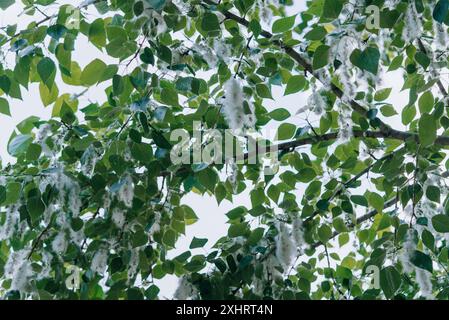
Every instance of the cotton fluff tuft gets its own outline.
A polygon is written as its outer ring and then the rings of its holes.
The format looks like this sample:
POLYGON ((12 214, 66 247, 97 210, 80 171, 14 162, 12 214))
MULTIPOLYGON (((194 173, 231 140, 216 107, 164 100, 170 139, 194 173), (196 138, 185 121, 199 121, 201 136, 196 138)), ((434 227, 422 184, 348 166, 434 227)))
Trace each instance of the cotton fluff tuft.
POLYGON ((120 229, 122 228, 125 223, 125 215, 124 211, 118 208, 114 208, 112 214, 112 220, 116 226, 120 229))
POLYGON ((27 287, 29 286, 29 282, 30 278, 33 274, 32 267, 31 269, 31 264, 28 260, 24 260, 18 267, 15 271, 13 277, 12 276, 11 288, 12 290, 23 291, 27 291, 27 287))
POLYGON ((285 223, 279 223, 278 230, 278 235, 276 238, 276 256, 280 262, 284 267, 289 267, 291 264, 293 256, 295 252, 295 247, 291 239, 290 235, 290 231, 288 227, 285 223))
POLYGON ((274 255, 270 255, 266 260, 264 264, 264 268, 268 278, 272 281, 281 280, 282 278, 282 274, 279 270, 278 268, 280 265, 278 260, 274 255))
POLYGON ((187 3, 182 0, 171 0, 172 3, 180 10, 181 14, 186 15, 188 14, 191 9, 191 8, 190 4, 187 3))
POLYGON ((405 272, 409 273, 413 273, 414 267, 410 260, 416 248, 416 245, 413 239, 414 236, 413 229, 409 229, 407 232, 403 246, 402 251, 399 256, 399 259, 403 267, 405 272))
POLYGON ((167 30, 167 26, 164 19, 162 15, 155 10, 150 7, 148 3, 149 2, 144 1, 144 15, 148 17, 149 22, 149 26, 150 26, 152 30, 155 30, 156 35, 159 35, 166 32, 167 30))
POLYGON ((151 227, 148 232, 151 235, 160 231, 161 227, 160 225, 161 221, 161 214, 158 210, 157 212, 156 210, 153 223, 151 227))
POLYGON ((96 2, 96 0, 84 0, 84 1, 80 3, 79 8, 83 8, 92 4, 96 2))
POLYGON ((14 233, 17 229, 19 224, 20 218, 20 214, 17 206, 9 206, 7 209, 6 214, 6 218, 4 223, 0 228, 0 241, 5 240, 11 238, 14 233))
POLYGON ((201 44, 194 44, 193 49, 195 51, 200 54, 201 58, 204 59, 210 68, 214 68, 218 65, 219 60, 215 54, 207 45, 201 44))
POLYGON ((304 228, 303 221, 299 217, 295 217, 293 220, 292 227, 292 234, 297 247, 304 247, 306 244, 304 234, 304 228))
POLYGON ((402 37, 405 42, 411 42, 421 36, 422 29, 422 25, 416 9, 415 2, 411 1, 408 6, 405 16, 405 25, 403 31, 402 37))
POLYGON ((350 57, 353 49, 358 47, 354 45, 354 39, 348 36, 344 36, 338 43, 334 53, 336 57, 341 63, 340 67, 337 69, 336 74, 338 75, 346 96, 351 99, 355 97, 357 89, 357 81, 353 77, 350 72, 352 69, 352 65, 350 61, 350 57))
POLYGON ((80 188, 77 182, 73 180, 63 173, 61 168, 54 177, 57 188, 59 192, 59 201, 62 207, 66 206, 72 214, 73 217, 77 217, 79 215, 80 211, 82 205, 80 197, 80 188))
POLYGON ((126 175, 123 179, 122 184, 118 192, 118 199, 123 202, 126 206, 130 208, 132 205, 133 200, 134 196, 134 184, 132 179, 130 175, 126 175))
POLYGON ((81 165, 81 170, 83 174, 89 177, 92 177, 96 164, 100 158, 101 154, 93 145, 90 145, 83 154, 80 161, 81 165))
POLYGON ((224 85, 224 89, 225 95, 223 109, 226 119, 230 128, 234 130, 239 130, 243 128, 244 122, 244 112, 243 108, 244 96, 241 84, 237 79, 231 77, 224 85))
POLYGON ((225 43, 222 39, 220 40, 214 39, 213 45, 213 49, 217 57, 221 60, 226 63, 226 64, 230 62, 231 51, 231 47, 225 43))
POLYGON ((416 268, 416 280, 420 288, 421 293, 422 297, 427 298, 425 299, 433 300, 434 298, 432 291, 433 289, 431 281, 431 273, 426 270, 420 268, 416 268))
POLYGON ((238 167, 236 162, 234 159, 230 159, 229 158, 228 163, 230 167, 230 172, 228 175, 229 182, 230 182, 233 189, 233 192, 236 193, 238 189, 238 179, 237 181, 238 173, 238 167))
POLYGON ((177 300, 188 300, 196 298, 198 294, 198 290, 190 283, 188 279, 184 275, 180 280, 177 288, 174 294, 174 299, 177 300))
POLYGON ((325 91, 323 89, 319 90, 316 89, 316 85, 314 83, 312 87, 313 91, 312 95, 308 98, 308 102, 307 103, 310 109, 317 115, 321 115, 325 110, 327 105, 322 95, 325 91))
POLYGON ((8 259, 4 267, 4 276, 9 278, 13 277, 15 270, 17 270, 19 266, 23 264, 23 263, 27 258, 28 254, 28 250, 21 250, 17 251, 14 251, 9 253, 8 259))
POLYGON ((11 290, 26 291, 29 280, 33 273, 31 267, 28 257, 29 252, 26 250, 20 250, 18 251, 10 252, 8 259, 4 267, 4 276, 8 278, 12 279, 11 286, 11 290))
POLYGON ((447 32, 446 28, 443 24, 435 22, 434 25, 434 29, 436 44, 436 48, 439 50, 446 50, 447 46, 448 35, 447 32))
POLYGON ((351 115, 351 111, 345 105, 341 104, 340 105, 340 112, 338 117, 339 129, 338 138, 338 142, 341 144, 347 143, 352 138, 353 134, 351 123, 352 122, 351 115))
POLYGON ((224 114, 230 129, 235 131, 238 134, 243 132, 247 129, 253 128, 255 123, 254 107, 251 102, 246 101, 247 109, 245 106, 245 99, 243 89, 240 81, 234 78, 230 78, 224 85, 224 91, 223 106, 222 110, 224 114))
POLYGON ((95 272, 100 274, 104 273, 107 267, 108 257, 108 251, 105 249, 100 249, 94 254, 91 265, 91 269, 95 272))
POLYGON ((58 233, 58 234, 54 239, 52 242, 52 247, 53 251, 59 254, 63 253, 66 251, 67 247, 67 242, 65 233, 62 231, 58 233))
POLYGON ((139 264, 139 251, 135 249, 136 250, 132 250, 131 253, 128 270, 127 274, 129 279, 133 278, 137 273, 137 271, 139 264))

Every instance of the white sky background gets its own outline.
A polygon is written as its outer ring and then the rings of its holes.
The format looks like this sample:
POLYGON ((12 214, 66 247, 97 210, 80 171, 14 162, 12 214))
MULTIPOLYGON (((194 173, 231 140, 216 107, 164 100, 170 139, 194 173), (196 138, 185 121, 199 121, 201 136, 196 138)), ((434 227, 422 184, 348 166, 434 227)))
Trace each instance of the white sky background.
MULTIPOLYGON (((183 202, 193 208, 199 218, 197 223, 187 228, 185 237, 181 237, 177 243, 177 248, 169 253, 169 257, 173 257, 187 250, 193 236, 210 239, 204 249, 195 249, 199 252, 206 253, 219 238, 227 233, 226 213, 233 208, 242 205, 250 208, 250 201, 247 191, 238 196, 234 196, 234 203, 225 200, 219 207, 214 197, 204 195, 190 194, 183 198, 183 202)), ((0 141, 0 155, 3 161, 3 165, 14 159, 7 154, 7 142, 16 125, 25 118, 33 115, 45 119, 50 119, 52 105, 44 108, 39 95, 38 84, 34 83, 29 86, 29 91, 22 90, 23 101, 7 98, 10 103, 11 111, 11 118, 0 113, 0 130, 2 137, 0 141)), ((265 100, 265 106, 269 111, 281 107, 286 108, 293 115, 297 110, 305 105, 308 97, 308 93, 299 93, 284 97, 282 92, 286 89, 274 86, 273 91, 274 100, 265 100)), ((99 58, 108 63, 118 63, 117 59, 112 59, 88 42, 86 37, 80 33, 72 59, 78 62, 82 68, 94 59, 99 58)), ((400 86, 403 82, 401 72, 385 73, 383 87, 393 87, 391 98, 387 101, 394 105, 399 115, 402 109, 408 102, 408 92, 400 92, 400 86)), ((0 10, 0 27, 17 23, 19 30, 33 20, 30 16, 20 15, 22 11, 22 5, 17 3, 5 12, 0 10)), ((79 108, 86 106, 91 101, 105 102, 104 86, 91 87, 86 94, 79 98, 80 103, 79 108)), ((162 280, 157 282, 161 290, 161 297, 171 297, 177 285, 177 278, 173 276, 167 276, 162 280)), ((75 94, 82 91, 83 87, 72 87, 65 84, 56 76, 60 94, 67 93, 75 94)), ((295 0, 295 6, 288 8, 289 15, 301 12, 305 7, 305 0, 295 0)), ((383 119, 397 129, 404 129, 399 116, 383 119)), ((302 126, 306 124, 301 116, 292 116, 285 121, 302 126)), ((44 9, 51 15, 60 5, 70 1, 61 1, 44 9)), ((99 15, 94 8, 84 10, 92 21, 99 15)), ((14 62, 14 54, 9 51, 7 59, 10 68, 14 62)), ((275 129, 281 124, 271 120, 266 129, 275 129)), ((298 194, 305 189, 303 184, 299 184, 298 194)), ((40 14, 36 12, 35 16, 41 18, 40 14)), ((69 2, 74 5, 82 2, 69 2)), ((300 22, 298 17, 296 22, 300 22)))

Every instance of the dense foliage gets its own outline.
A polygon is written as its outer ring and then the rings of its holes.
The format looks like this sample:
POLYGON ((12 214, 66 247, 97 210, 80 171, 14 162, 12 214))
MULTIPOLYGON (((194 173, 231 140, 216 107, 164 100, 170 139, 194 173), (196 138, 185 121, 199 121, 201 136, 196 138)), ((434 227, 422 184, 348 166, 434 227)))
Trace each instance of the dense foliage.
MULTIPOLYGON (((41 103, 52 108, 52 119, 45 121, 33 116, 20 123, 8 142, 8 152, 17 159, 13 164, 3 164, 0 174, 0 295, 5 298, 64 299, 158 299, 159 289, 153 281, 172 273, 181 279, 175 298, 210 299, 392 299, 447 299, 449 295, 448 260, 449 208, 447 180, 449 135, 448 93, 442 77, 448 72, 448 0, 307 0, 306 9, 290 16, 295 0, 116 0, 89 0, 77 5, 55 5, 55 0, 22 0, 25 14, 36 18, 25 29, 10 24, 0 30, 2 57, 13 57, 13 65, 3 63, 0 72, 0 112, 6 115, 31 83, 38 83, 41 103), (271 123, 276 122, 278 151, 279 171, 275 174, 264 171, 265 162, 241 163, 232 157, 212 162, 173 163, 170 156, 177 143, 169 138, 174 129, 185 129, 192 137, 198 121, 200 131, 232 129, 236 141, 244 146, 242 137, 249 133, 255 136, 271 123), (205 245, 208 239, 194 238, 189 250, 173 259, 166 258, 182 233, 199 218, 181 199, 190 192, 214 195, 219 204, 245 192, 251 198, 251 208, 238 205, 228 213, 229 231, 207 252, 195 250, 205 245), (283 108, 266 108, 275 86, 282 87, 286 96, 307 92, 311 98, 299 105, 296 118, 283 108), (117 62, 110 65, 98 57, 82 67, 71 57, 81 37, 117 62), (384 87, 381 81, 394 72, 403 74, 402 90, 410 92, 404 107, 388 103, 392 88, 384 87), (78 100, 87 90, 105 88, 104 100, 83 105, 78 100), (70 288, 72 273, 77 267, 81 275, 79 288, 70 288), (74 89, 64 94, 57 88, 63 83, 74 89), (406 130, 395 130, 394 123, 401 120, 406 130)), ((201 137, 200 148, 206 148, 213 137, 206 134, 201 137)), ((14 0, 0 0, 0 8, 7 11, 14 0)))

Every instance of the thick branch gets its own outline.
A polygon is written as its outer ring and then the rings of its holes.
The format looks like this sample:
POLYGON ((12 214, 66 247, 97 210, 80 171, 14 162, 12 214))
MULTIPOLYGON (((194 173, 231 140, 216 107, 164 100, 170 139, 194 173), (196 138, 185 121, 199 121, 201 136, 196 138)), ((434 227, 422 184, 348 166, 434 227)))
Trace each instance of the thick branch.
MULTIPOLYGON (((297 62, 300 66, 313 75, 317 79, 324 84, 322 79, 314 72, 312 67, 301 55, 301 54, 291 47, 285 44, 280 40, 275 39, 271 42, 285 51, 284 52, 297 62)), ((401 140, 405 140, 416 135, 412 133, 409 133, 393 129, 390 126, 379 119, 379 130, 384 133, 384 137, 394 138, 401 140)), ((231 19, 244 26, 249 27, 249 21, 227 10, 222 9, 218 9, 227 19, 231 19)), ((367 115, 368 110, 357 102, 353 100, 349 100, 349 104, 353 110, 363 116, 367 115)), ((331 84, 331 91, 340 99, 344 97, 344 92, 334 84, 331 84)), ((449 137, 438 137, 436 143, 442 145, 449 145, 449 137)), ((259 34, 268 39, 272 39, 274 35, 263 29, 259 34)), ((203 0, 205 4, 216 6, 220 5, 211 0, 203 0)))

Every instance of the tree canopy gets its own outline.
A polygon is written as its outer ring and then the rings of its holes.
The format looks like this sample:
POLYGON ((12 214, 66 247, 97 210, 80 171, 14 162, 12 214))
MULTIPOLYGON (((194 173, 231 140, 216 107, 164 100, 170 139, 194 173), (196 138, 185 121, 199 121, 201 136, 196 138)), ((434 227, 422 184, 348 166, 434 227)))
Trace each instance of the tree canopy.
MULTIPOLYGON (((449 299, 449 209, 448 190, 449 102, 447 92, 449 0, 307 0, 302 11, 295 10, 296 0, 89 0, 76 4, 59 4, 54 0, 22 0, 23 13, 33 18, 29 26, 7 25, 0 29, 3 62, 0 69, 0 112, 6 117, 33 83, 38 83, 40 103, 53 109, 49 121, 32 116, 19 123, 9 139, 7 152, 16 159, 12 164, 3 163, 0 173, 0 296, 9 299, 158 299, 160 289, 155 281, 171 274, 180 278, 175 299, 449 299), (209 250, 199 251, 209 239, 194 237, 189 250, 171 259, 167 255, 199 217, 182 199, 191 192, 213 195, 218 203, 233 202, 235 208, 227 213, 228 231, 209 250), (267 107, 275 88, 281 88, 285 95, 308 94, 308 101, 299 101, 296 116, 281 106, 267 107), (83 67, 72 58, 82 37, 115 63, 95 58, 83 67), (216 151, 217 134, 229 135, 243 158, 216 151), (81 104, 80 98, 89 90, 104 90, 104 99, 81 104), (391 94, 396 89, 409 93, 404 105, 392 105, 391 94), (396 72, 404 80, 393 89, 382 82, 396 72), (238 194, 250 197, 251 207, 245 207, 234 200, 238 194), (274 123, 277 129, 276 137, 266 137, 263 130, 274 123), (184 132, 190 137, 181 144, 173 138, 173 132, 184 132), (205 150, 213 155, 212 161, 194 157, 205 150), (175 162, 173 157, 184 151, 185 161, 175 162), (260 155, 257 161, 249 161, 252 151, 260 155), (251 152, 246 142, 259 141, 251 152), (74 90, 62 93, 67 86, 74 90)), ((7 13, 14 0, 0 0, 0 8, 7 13)))

